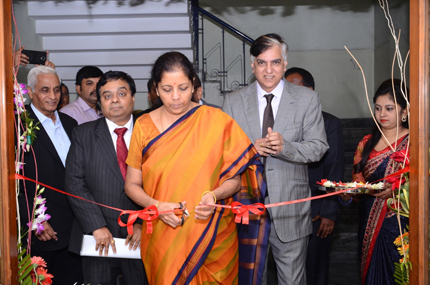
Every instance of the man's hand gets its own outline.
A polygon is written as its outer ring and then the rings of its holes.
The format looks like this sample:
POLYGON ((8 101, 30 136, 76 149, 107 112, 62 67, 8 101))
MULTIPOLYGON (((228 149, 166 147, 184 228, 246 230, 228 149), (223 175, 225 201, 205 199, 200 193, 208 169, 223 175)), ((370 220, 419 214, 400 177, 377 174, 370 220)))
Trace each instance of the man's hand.
POLYGON ((268 129, 268 133, 266 137, 266 141, 268 146, 269 149, 270 147, 270 154, 275 155, 276 155, 282 152, 283 150, 284 140, 282 136, 279 132, 273 132, 272 128, 269 127, 268 129))
POLYGON ((57 236, 56 236, 57 234, 50 225, 47 221, 46 221, 42 223, 44 227, 44 230, 39 234, 38 235, 35 231, 35 235, 39 240, 44 241, 48 241, 52 239, 56 241, 58 240, 57 236))
POLYGON ((93 235, 96 241, 96 246, 95 250, 100 252, 99 253, 99 257, 103 255, 103 250, 105 256, 108 256, 109 246, 111 246, 114 253, 116 253, 116 249, 115 242, 112 236, 112 235, 107 227, 103 227, 93 231, 93 235))
POLYGON ((322 217, 318 215, 312 219, 312 222, 314 222, 320 219, 321 219, 321 223, 317 233, 317 236, 319 236, 322 238, 324 238, 331 234, 334 228, 335 223, 336 222, 332 220, 327 218, 322 217))
POLYGON ((254 143, 254 145, 260 155, 261 156, 266 157, 272 153, 273 151, 274 150, 270 149, 267 143, 267 139, 265 138, 260 138, 262 139, 257 139, 254 143))
MULTIPOLYGON (((46 60, 44 64, 44 65, 52 68, 55 69, 55 67, 56 67, 54 63, 48 60, 46 60)), ((49 54, 49 51, 47 51, 47 58, 49 54)), ((35 64, 36 67, 41 65, 39 65, 39 64, 35 64)))
POLYGON ((133 235, 128 234, 126 238, 125 244, 126 246, 129 245, 129 250, 132 250, 133 248, 134 252, 137 248, 138 246, 140 249, 141 235, 141 231, 142 225, 137 223, 136 222, 133 226, 133 235))

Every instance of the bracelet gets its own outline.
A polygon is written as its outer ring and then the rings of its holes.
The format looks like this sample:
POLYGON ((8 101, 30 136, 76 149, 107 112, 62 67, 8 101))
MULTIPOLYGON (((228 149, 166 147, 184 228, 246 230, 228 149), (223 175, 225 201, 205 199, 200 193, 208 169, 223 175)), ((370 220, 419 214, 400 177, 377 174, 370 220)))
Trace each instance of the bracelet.
POLYGON ((344 205, 347 205, 351 203, 353 199, 354 198, 350 197, 349 201, 345 203, 345 201, 344 203, 340 197, 338 197, 339 202, 344 205))
POLYGON ((214 203, 216 203, 217 200, 215 194, 211 191, 206 191, 202 194, 202 198, 205 194, 209 193, 213 195, 214 199, 214 203))
POLYGON ((158 207, 161 202, 159 200, 155 205, 158 210, 158 207))

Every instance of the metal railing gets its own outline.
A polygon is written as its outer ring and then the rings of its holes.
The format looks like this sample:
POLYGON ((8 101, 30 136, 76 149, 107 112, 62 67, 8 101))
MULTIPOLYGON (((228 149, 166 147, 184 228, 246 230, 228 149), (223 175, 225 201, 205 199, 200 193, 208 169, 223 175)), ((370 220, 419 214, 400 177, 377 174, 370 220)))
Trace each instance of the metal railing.
POLYGON ((246 55, 247 49, 254 41, 251 37, 233 27, 198 5, 198 0, 191 0, 192 21, 194 52, 196 69, 201 76, 203 90, 206 91, 205 84, 218 84, 217 88, 223 96, 228 93, 248 85, 253 75, 247 77, 247 68, 249 68, 249 56, 246 55))

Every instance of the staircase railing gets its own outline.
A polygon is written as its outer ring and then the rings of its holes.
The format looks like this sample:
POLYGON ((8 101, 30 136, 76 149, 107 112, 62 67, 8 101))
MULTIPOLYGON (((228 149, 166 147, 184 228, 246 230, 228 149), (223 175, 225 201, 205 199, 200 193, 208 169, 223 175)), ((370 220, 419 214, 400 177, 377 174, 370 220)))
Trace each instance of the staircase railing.
POLYGON ((250 37, 228 24, 198 5, 198 0, 191 0, 191 7, 195 63, 196 69, 201 76, 202 86, 206 95, 206 84, 218 84, 217 88, 222 96, 228 93, 248 85, 252 77, 251 73, 247 78, 247 69, 249 69, 250 63, 249 54, 247 57, 248 48, 255 41, 250 37), (210 33, 209 37, 207 33, 210 33))

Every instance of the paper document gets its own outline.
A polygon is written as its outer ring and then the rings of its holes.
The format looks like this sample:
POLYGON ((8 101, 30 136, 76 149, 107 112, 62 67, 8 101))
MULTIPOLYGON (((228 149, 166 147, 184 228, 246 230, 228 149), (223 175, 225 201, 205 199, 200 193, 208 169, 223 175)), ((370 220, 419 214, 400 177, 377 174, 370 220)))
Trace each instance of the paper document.
POLYGON ((84 235, 81 249, 80 254, 82 256, 88 256, 101 257, 116 258, 139 259, 141 259, 140 248, 138 248, 134 251, 135 250, 129 250, 129 245, 125 246, 125 238, 114 238, 115 242, 116 250, 116 255, 113 251, 111 245, 109 248, 108 256, 104 256, 104 249, 103 251, 103 255, 99 256, 99 251, 95 251, 96 245, 96 241, 93 235, 84 235))

